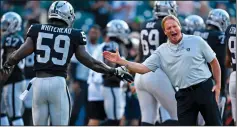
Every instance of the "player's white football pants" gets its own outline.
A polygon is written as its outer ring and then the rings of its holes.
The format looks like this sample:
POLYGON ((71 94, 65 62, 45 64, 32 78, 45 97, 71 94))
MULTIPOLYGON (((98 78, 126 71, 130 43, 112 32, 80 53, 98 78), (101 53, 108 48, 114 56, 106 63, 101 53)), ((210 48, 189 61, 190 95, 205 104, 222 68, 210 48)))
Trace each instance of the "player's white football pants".
POLYGON ((166 121, 167 120, 171 119, 169 114, 167 110, 159 103, 161 102, 158 102, 157 118, 157 121, 160 123, 162 123, 166 121))
POLYGON ((155 72, 150 72, 142 75, 138 74, 136 74, 134 84, 135 84, 139 102, 141 110, 142 118, 142 122, 146 122, 149 123, 154 124, 157 119, 158 102, 167 110, 169 114, 171 119, 175 120, 179 119, 177 117, 177 103, 175 97, 175 92, 170 81, 167 76, 162 70, 158 68, 155 72))
POLYGON ((3 87, 2 95, 1 106, 1 113, 7 113, 10 118, 19 117, 23 116, 22 115, 22 107, 23 103, 22 100, 19 99, 20 94, 23 92, 23 89, 22 89, 25 84, 25 82, 24 80, 19 82, 8 84, 7 85, 3 87))
POLYGON ((120 120, 124 114, 125 108, 125 103, 126 105, 125 98, 125 94, 122 89, 123 88, 117 87, 110 87, 104 86, 102 91, 103 91, 104 102, 104 106, 105 112, 107 116, 108 119, 113 120, 120 120))
POLYGON ((236 71, 235 71, 231 73, 229 83, 229 90, 231 101, 232 112, 232 116, 235 122, 236 120, 236 111, 237 113, 236 108, 236 71))
POLYGON ((48 119, 50 116, 50 118, 52 125, 67 125, 69 124, 69 120, 71 113, 71 106, 70 95, 67 87, 65 78, 57 76, 53 77, 41 78, 37 78, 32 82, 33 90, 33 102, 32 109, 33 121, 34 125, 48 125, 48 119))

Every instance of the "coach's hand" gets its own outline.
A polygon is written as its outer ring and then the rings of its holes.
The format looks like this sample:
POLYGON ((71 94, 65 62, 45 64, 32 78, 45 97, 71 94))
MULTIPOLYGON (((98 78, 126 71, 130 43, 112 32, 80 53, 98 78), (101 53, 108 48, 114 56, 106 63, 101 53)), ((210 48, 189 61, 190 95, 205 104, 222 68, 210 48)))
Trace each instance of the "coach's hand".
POLYGON ((213 85, 212 92, 215 92, 215 98, 218 105, 219 103, 220 89, 221 89, 220 85, 216 84, 214 87, 213 85))
POLYGON ((117 48, 115 53, 107 51, 104 51, 103 54, 104 58, 105 58, 111 62, 115 63, 120 64, 120 62, 122 59, 120 56, 118 49, 117 48))
POLYGON ((130 74, 128 72, 126 68, 127 67, 122 66, 120 67, 118 67, 114 69, 114 75, 121 79, 121 80, 125 80, 130 83, 133 82, 133 76, 130 74))

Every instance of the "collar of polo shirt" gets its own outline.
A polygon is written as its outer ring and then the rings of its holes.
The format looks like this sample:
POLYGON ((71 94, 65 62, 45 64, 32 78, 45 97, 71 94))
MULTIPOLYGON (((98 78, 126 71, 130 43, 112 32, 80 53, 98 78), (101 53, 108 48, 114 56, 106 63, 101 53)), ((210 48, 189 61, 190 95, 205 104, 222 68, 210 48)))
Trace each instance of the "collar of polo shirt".
POLYGON ((183 43, 183 41, 185 34, 182 33, 182 38, 178 44, 174 44, 171 42, 170 41, 168 38, 167 40, 169 47, 173 49, 173 47, 176 51, 183 43))

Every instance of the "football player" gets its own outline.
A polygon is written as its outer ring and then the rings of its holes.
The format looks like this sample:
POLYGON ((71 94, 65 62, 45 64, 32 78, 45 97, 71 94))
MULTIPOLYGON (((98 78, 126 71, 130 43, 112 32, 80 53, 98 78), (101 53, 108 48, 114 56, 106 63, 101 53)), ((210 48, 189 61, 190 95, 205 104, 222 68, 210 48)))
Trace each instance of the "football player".
MULTIPOLYGON (((157 119, 158 102, 167 110, 169 114, 171 119, 177 121, 177 106, 175 98, 175 89, 166 75, 161 69, 157 69, 156 72, 150 72, 146 74, 140 75, 141 74, 136 74, 134 83, 136 87, 136 90, 141 110, 142 118, 142 126, 154 125, 157 119), (151 106, 147 109, 147 105, 151 106)), ((161 26, 161 22, 164 17, 168 15, 176 15, 177 6, 175 1, 156 1, 154 4, 153 14, 154 12, 154 18, 143 23, 141 27, 140 38, 141 36, 140 51, 139 57, 142 62, 151 55, 153 51, 155 51, 158 46, 167 41, 167 38, 163 31, 161 26)), ((161 122, 165 122, 168 119, 163 117, 161 122)))
POLYGON ((235 126, 236 124, 236 24, 232 24, 226 29, 225 34, 225 43, 227 43, 228 47, 227 45, 226 62, 226 66, 229 68, 233 67, 233 71, 230 76, 229 85, 229 90, 231 101, 232 112, 232 116, 234 120, 235 126))
POLYGON ((16 51, 12 53, 12 54, 4 64, 5 67, 10 67, 18 63, 22 59, 34 52, 35 56, 34 63, 34 70, 36 73, 36 78, 32 81, 33 91, 33 100, 32 109, 33 121, 34 125, 47 125, 48 121, 48 117, 50 117, 51 123, 53 125, 68 125, 71 112, 71 103, 68 90, 65 79, 67 75, 67 68, 71 58, 74 53, 77 59, 83 64, 89 68, 101 73, 104 73, 118 76, 119 78, 124 79, 130 82, 133 80, 131 75, 120 67, 112 68, 101 62, 96 60, 87 53, 85 46, 87 39, 85 33, 79 29, 72 28, 73 23, 75 19, 75 15, 74 10, 72 6, 69 2, 65 1, 56 1, 51 4, 48 12, 48 16, 49 24, 39 24, 33 25, 29 28, 26 40, 24 44, 16 51))
MULTIPOLYGON (((103 91, 102 91, 104 99, 104 107, 106 114, 108 120, 102 124, 100 125, 105 125, 118 126, 123 115, 124 115, 125 107, 125 94, 122 88, 121 87, 121 79, 117 78, 118 77, 112 76, 112 77, 107 74, 103 75, 103 91)), ((116 52, 116 49, 120 52, 122 57, 126 58, 127 54, 127 50, 125 46, 125 43, 127 43, 130 30, 128 25, 125 21, 116 19, 118 20, 111 20, 106 26, 106 34, 109 38, 109 42, 106 43, 102 49, 103 52, 106 51, 116 52)), ((116 67, 119 65, 109 62, 108 60, 104 59, 103 60, 108 66, 112 67, 116 67)))
MULTIPOLYGON (((3 99, 1 100, 2 102, 1 111, 1 125, 9 125, 8 118, 7 120, 6 113, 9 117, 12 125, 24 125, 22 118, 22 111, 21 113, 22 105, 22 101, 18 98, 22 91, 22 88, 25 82, 24 79, 24 75, 23 71, 24 67, 24 60, 20 61, 22 62, 20 62, 15 64, 19 64, 15 66, 13 71, 11 75, 6 82, 2 94, 3 99)), ((9 56, 23 44, 23 39, 17 32, 21 30, 22 24, 22 20, 19 14, 18 14, 14 12, 7 12, 2 16, 1 21, 2 40, 3 58, 3 62, 5 62, 9 56)), ((3 69, 8 67, 4 66, 3 69)))

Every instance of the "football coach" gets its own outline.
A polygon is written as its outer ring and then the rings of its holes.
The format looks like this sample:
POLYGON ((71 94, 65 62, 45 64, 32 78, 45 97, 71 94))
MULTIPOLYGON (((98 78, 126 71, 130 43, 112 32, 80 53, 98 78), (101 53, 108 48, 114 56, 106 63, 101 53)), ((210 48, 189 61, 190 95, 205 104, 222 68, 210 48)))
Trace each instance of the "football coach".
POLYGON ((179 21, 174 15, 169 15, 162 19, 162 27, 164 31, 168 38, 167 43, 164 43, 157 48, 155 52, 142 63, 130 62, 121 58, 118 52, 114 53, 107 51, 103 52, 104 57, 110 61, 124 66, 131 71, 142 74, 152 71, 154 71, 158 68, 160 68, 166 73, 174 87, 179 88, 175 95, 177 102, 177 106, 178 120, 180 125, 196 125, 197 117, 199 112, 201 113, 205 121, 206 125, 210 125, 221 126, 222 124, 221 118, 217 103, 219 98, 221 86, 221 73, 220 66, 215 53, 205 41, 201 37, 192 35, 186 35, 181 32, 181 26, 179 21), (210 63, 213 74, 214 81, 211 77, 212 75, 208 67, 208 63, 210 63))

